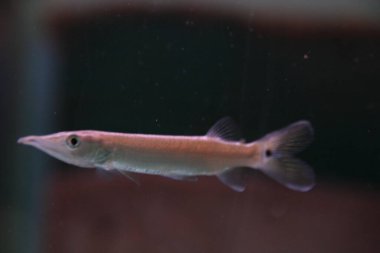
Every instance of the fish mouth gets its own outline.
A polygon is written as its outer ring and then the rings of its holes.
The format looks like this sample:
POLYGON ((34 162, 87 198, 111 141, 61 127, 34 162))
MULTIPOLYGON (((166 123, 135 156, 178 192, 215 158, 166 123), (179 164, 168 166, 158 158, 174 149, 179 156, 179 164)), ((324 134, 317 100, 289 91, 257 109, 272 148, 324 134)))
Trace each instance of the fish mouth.
POLYGON ((25 137, 19 138, 17 141, 17 143, 27 145, 29 145, 48 153, 57 149, 57 147, 56 143, 49 138, 46 138, 49 136, 27 136, 25 137))

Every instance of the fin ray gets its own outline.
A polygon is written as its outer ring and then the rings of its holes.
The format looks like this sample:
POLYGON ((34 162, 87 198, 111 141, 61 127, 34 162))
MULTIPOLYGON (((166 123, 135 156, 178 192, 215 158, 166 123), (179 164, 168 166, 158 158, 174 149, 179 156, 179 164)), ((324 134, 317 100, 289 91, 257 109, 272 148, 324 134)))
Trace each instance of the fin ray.
POLYGON ((217 175, 218 179, 224 184, 234 190, 238 192, 241 192, 245 190, 247 184, 245 176, 245 172, 244 174, 246 168, 239 167, 237 168, 232 168, 225 171, 217 175))
POLYGON ((279 130, 271 133, 267 135, 262 138, 263 141, 267 141, 271 146, 271 148, 277 150, 277 152, 288 154, 295 154, 300 152, 306 148, 312 141, 314 132, 309 122, 307 121, 299 121, 279 130))
POLYGON ((267 175, 279 183, 293 190, 304 192, 311 190, 315 184, 315 176, 313 170, 309 165, 302 161, 298 159, 291 157, 284 157, 277 159, 273 159, 267 163, 262 171, 267 175))
POLYGON ((117 170, 116 168, 116 171, 120 173, 120 174, 124 176, 133 182, 137 185, 139 186, 140 184, 139 180, 130 174, 132 174, 132 173, 121 170, 117 170))
POLYGON ((264 136, 260 141, 264 146, 262 162, 260 168, 262 172, 281 184, 291 189, 304 192, 312 189, 315 184, 315 176, 313 170, 309 165, 293 156, 295 154, 301 151, 308 146, 313 139, 313 130, 309 122, 305 121, 299 121, 287 127, 264 136))
POLYGON ((232 118, 228 117, 224 117, 215 123, 209 130, 206 135, 206 136, 215 138, 219 138, 224 140, 235 141, 244 141, 241 136, 241 133, 239 128, 233 120, 232 118))

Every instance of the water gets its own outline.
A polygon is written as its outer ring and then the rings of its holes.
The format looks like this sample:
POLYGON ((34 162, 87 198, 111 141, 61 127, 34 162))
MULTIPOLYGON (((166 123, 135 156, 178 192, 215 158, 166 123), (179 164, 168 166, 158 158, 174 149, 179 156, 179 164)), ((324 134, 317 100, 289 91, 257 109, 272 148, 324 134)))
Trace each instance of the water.
POLYGON ((4 222, 5 252, 138 252, 374 252, 378 247, 380 157, 376 141, 379 137, 380 100, 377 87, 380 82, 380 62, 379 31, 331 28, 309 30, 275 29, 242 20, 233 15, 221 15, 208 13, 114 10, 81 15, 53 16, 47 23, 49 29, 36 30, 24 23, 25 36, 13 50, 21 50, 18 68, 7 72, 3 79, 9 81, 1 95, 4 138, 3 148, 6 158, 2 167, 1 191, 4 197, 1 203, 1 218, 4 222), (118 173, 99 174, 94 170, 86 170, 64 164, 34 150, 16 145, 16 137, 32 134, 44 134, 67 130, 90 129, 136 133, 203 135, 216 120, 228 114, 239 123, 248 142, 300 119, 308 119, 315 128, 315 142, 300 156, 315 169, 318 183, 308 194, 290 191, 259 173, 250 174, 248 189, 243 193, 232 192, 215 178, 202 178, 197 182, 178 181, 152 176, 140 175, 138 186, 118 173))

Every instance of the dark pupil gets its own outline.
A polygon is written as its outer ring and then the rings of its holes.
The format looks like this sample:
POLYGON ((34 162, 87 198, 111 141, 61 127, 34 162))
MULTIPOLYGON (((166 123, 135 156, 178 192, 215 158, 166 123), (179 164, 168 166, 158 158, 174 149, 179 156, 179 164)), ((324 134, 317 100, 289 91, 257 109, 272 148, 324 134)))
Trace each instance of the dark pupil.
POLYGON ((74 138, 71 138, 70 142, 72 146, 76 146, 78 143, 78 142, 77 138, 73 137, 74 138))
POLYGON ((267 157, 270 157, 272 155, 272 151, 270 150, 266 150, 266 153, 265 153, 267 157))

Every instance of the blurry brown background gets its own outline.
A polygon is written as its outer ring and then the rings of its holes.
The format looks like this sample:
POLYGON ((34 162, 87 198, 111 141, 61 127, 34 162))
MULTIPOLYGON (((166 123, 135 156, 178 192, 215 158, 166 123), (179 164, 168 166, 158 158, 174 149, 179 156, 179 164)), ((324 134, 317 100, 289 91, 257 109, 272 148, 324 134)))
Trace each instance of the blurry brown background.
POLYGON ((378 86, 380 82, 380 4, 376 1, 288 1, 284 6, 282 1, 117 1, 8 1, 1 5, 0 30, 0 74, 1 88, 0 101, 2 150, 0 189, 1 252, 378 252, 380 237, 379 169, 380 157, 378 145, 380 121, 380 100, 378 86), (300 119, 310 119, 316 131, 315 142, 300 156, 315 168, 318 183, 311 192, 301 193, 288 190, 254 170, 250 176, 248 189, 242 193, 233 192, 214 178, 202 178, 197 182, 182 182, 153 176, 139 175, 139 186, 118 173, 104 173, 66 165, 30 148, 16 144, 16 138, 31 134, 44 134, 66 130, 87 129, 137 133, 203 135, 214 122, 227 114, 239 123, 247 140, 252 141, 267 133, 300 119))

